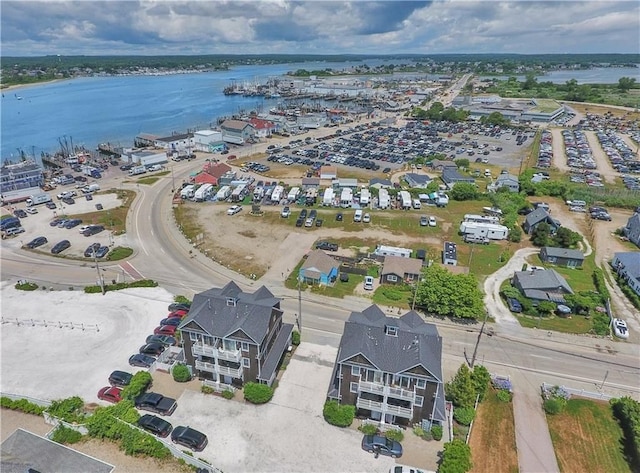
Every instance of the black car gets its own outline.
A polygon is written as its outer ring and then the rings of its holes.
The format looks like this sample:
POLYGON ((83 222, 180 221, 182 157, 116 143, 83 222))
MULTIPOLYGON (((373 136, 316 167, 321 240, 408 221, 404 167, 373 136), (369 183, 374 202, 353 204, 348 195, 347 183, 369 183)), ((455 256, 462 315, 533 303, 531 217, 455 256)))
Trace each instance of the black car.
POLYGON ((302 218, 298 218, 296 221, 295 226, 298 227, 302 227, 304 223, 304 219, 302 218))
POLYGON ((95 205, 96 209, 99 210, 103 210, 103 205, 99 203, 95 205))
POLYGON ((302 209, 299 216, 299 219, 306 219, 307 217, 307 209, 302 209))
POLYGON ((175 443, 182 445, 195 451, 201 451, 206 447, 208 440, 206 435, 198 431, 187 426, 178 426, 173 431, 171 435, 171 440, 175 443))
POLYGON ((43 245, 47 243, 48 241, 46 237, 42 236, 41 236, 34 239, 25 245, 27 247, 25 248, 33 249, 43 245))
POLYGON ((343 221, 343 214, 341 213, 337 213, 335 218, 337 222, 338 221, 343 221))
POLYGON ((101 247, 100 243, 96 242, 95 242, 88 246, 84 253, 84 257, 93 257, 95 252, 97 252, 100 247, 101 247))
POLYGON ((21 209, 18 209, 14 211, 14 213, 15 217, 20 218, 24 218, 28 217, 28 215, 25 210, 21 209))
POLYGON ((184 310, 188 311, 190 308, 190 304, 179 303, 175 302, 177 303, 173 303, 168 306, 168 310, 169 312, 173 312, 177 310, 184 310))
POLYGON ((71 197, 66 197, 62 199, 62 203, 63 202, 68 205, 72 205, 75 204, 75 200, 71 197))
POLYGON ((150 432, 155 435, 163 438, 167 437, 171 432, 173 428, 171 424, 165 420, 161 418, 151 414, 146 414, 139 418, 137 423, 139 427, 150 432))
POLYGON ((166 318, 161 320, 159 325, 161 326, 172 325, 177 327, 182 321, 183 320, 179 317, 173 317, 169 318, 166 318))
POLYGON ((512 298, 508 298, 507 301, 508 306, 510 311, 516 313, 521 313, 523 309, 522 305, 518 299, 512 298))
POLYGON ((149 368, 156 360, 154 357, 143 354, 133 354, 129 359, 129 365, 137 367, 149 368))
POLYGON ((69 229, 73 228, 77 226, 82 223, 82 220, 80 219, 70 219, 64 224, 64 228, 69 229))
POLYGON ((83 231, 83 235, 87 237, 90 236, 97 234, 104 230, 104 226, 100 225, 91 225, 91 226, 83 231))
POLYGON ((46 203, 46 207, 50 209, 54 209, 54 211, 57 207, 55 203, 51 201, 50 201, 46 203))
POLYGON ((338 250, 338 246, 337 244, 325 241, 321 241, 317 243, 316 242, 315 248, 317 249, 329 251, 336 251, 338 250))
POLYGON ((107 255, 107 254, 109 251, 109 247, 105 246, 100 246, 96 252, 96 257, 98 258, 102 258, 107 255))
POLYGON ((164 344, 156 342, 148 343, 140 347, 139 352, 141 354, 156 356, 158 356, 164 352, 166 348, 164 344))
POLYGON ((133 164, 125 164, 120 166, 120 170, 125 171, 127 171, 133 168, 133 164))
POLYGON ((67 240, 63 240, 58 243, 51 249, 51 253, 54 254, 58 254, 67 249, 71 246, 70 242, 67 240))
POLYGON ((317 227, 321 227, 323 223, 323 219, 317 219, 315 223, 316 228, 317 227))
POLYGON ((85 197, 86 200, 89 201, 93 200, 93 196, 90 194, 86 194, 85 197))
POLYGON ((52 227, 57 227, 58 225, 63 219, 57 218, 50 221, 49 224, 52 227))
POLYGON ((127 372, 116 370, 111 373, 108 379, 111 386, 123 387, 130 384, 131 380, 133 376, 132 374, 127 372))

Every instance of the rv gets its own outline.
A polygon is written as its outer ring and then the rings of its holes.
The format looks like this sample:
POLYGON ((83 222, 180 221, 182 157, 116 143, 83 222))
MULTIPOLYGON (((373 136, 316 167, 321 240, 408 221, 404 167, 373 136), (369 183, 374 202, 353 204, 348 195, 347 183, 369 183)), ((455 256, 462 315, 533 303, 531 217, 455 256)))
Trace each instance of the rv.
POLYGON ((253 194, 253 198, 254 202, 260 202, 264 196, 265 192, 263 186, 257 186, 254 190, 253 194))
POLYGON ((463 218, 464 223, 465 222, 486 223, 491 224, 499 224, 500 220, 498 217, 486 215, 465 214, 463 218))
POLYGON ((458 230, 464 235, 471 235, 475 237, 485 237, 492 240, 505 240, 508 236, 508 229, 506 226, 488 223, 466 222, 462 222, 458 230))
POLYGON ((272 194, 271 195, 271 199, 272 203, 279 203, 282 198, 284 191, 284 187, 280 185, 277 185, 273 190, 272 194))
POLYGON ((242 185, 239 185, 232 191, 231 196, 231 201, 234 202, 238 202, 242 201, 246 192, 246 185, 244 184, 240 184, 242 185))
POLYGON ((390 205, 390 197, 387 189, 383 188, 379 190, 378 203, 378 207, 381 209, 388 209, 390 205))
POLYGON ((413 209, 421 209, 421 203, 420 199, 413 199, 412 203, 413 209))
POLYGON ((224 186, 219 189, 217 193, 216 192, 215 200, 220 201, 224 201, 229 198, 232 192, 232 190, 230 186, 224 186))
POLYGON ((292 203, 295 202, 300 194, 300 188, 298 187, 292 187, 288 193, 287 198, 288 201, 292 203))
POLYGON ((407 258, 410 258, 412 250, 407 248, 395 247, 383 245, 378 245, 373 253, 378 256, 395 256, 407 258))
POLYGON ((369 189, 363 188, 360 193, 360 197, 359 202, 360 200, 360 205, 364 207, 368 206, 370 202, 370 193, 369 189))
POLYGON ((352 189, 350 188, 343 188, 341 191, 340 202, 340 206, 344 208, 348 208, 351 207, 353 200, 352 189))
POLYGON ((315 205, 315 204, 317 200, 318 193, 318 189, 314 187, 307 189, 307 190, 305 194, 305 205, 310 206, 315 205))
POLYGON ((398 199, 403 210, 407 210, 411 208, 412 206, 412 201, 410 193, 407 191, 400 191, 398 194, 398 199))
POLYGON ((197 202, 201 202, 207 200, 211 195, 213 191, 213 185, 209 183, 204 184, 197 189, 194 194, 193 200, 197 202))
POLYGON ((187 185, 182 189, 180 193, 180 197, 183 199, 192 199, 194 196, 195 189, 195 185, 187 185))
POLYGON ((324 190, 322 205, 325 206, 332 206, 333 204, 334 199, 335 195, 333 187, 329 187, 324 190))

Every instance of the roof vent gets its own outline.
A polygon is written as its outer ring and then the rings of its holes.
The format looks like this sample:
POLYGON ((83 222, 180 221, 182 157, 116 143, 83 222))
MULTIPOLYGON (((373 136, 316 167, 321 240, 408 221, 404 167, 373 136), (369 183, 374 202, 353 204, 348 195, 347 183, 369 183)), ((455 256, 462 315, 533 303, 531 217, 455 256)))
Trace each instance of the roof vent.
POLYGON ((235 307, 237 302, 237 299, 233 298, 227 298, 226 300, 226 304, 227 306, 231 306, 235 307))
POLYGON ((385 331, 386 335, 391 336, 397 337, 398 327, 394 325, 385 325, 385 331))

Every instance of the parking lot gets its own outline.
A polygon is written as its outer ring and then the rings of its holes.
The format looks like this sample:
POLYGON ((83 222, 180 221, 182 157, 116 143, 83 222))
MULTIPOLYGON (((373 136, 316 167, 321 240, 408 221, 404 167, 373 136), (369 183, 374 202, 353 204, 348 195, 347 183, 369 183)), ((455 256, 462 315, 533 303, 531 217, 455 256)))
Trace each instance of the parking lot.
MULTIPOLYGON (((134 371, 128 364, 128 357, 138 349, 165 313, 172 296, 161 288, 131 289, 99 295, 90 295, 78 292, 18 291, 6 283, 2 288, 3 323, 1 327, 2 378, 0 385, 2 392, 19 394, 41 399, 57 399, 78 395, 86 401, 106 405, 97 399, 97 390, 106 385, 109 374, 116 369, 134 371)), ((210 441, 205 450, 196 454, 226 472, 323 472, 327 471, 356 472, 387 472, 395 460, 382 456, 377 459, 360 448, 361 434, 355 429, 338 429, 323 421, 322 410, 336 352, 333 347, 302 344, 288 366, 272 401, 268 405, 256 406, 187 390, 178 398, 178 408, 168 419, 173 425, 188 425, 207 434, 210 441)))

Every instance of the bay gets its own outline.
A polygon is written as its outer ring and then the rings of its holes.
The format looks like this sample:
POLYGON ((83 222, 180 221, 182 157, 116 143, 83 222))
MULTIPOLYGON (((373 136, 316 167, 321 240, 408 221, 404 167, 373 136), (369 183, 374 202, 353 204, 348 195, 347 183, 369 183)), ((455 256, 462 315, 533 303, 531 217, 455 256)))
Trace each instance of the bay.
MULTIPOLYGON (((537 82, 551 82, 555 84, 563 84, 574 78, 579 84, 616 84, 621 77, 628 77, 635 78, 640 84, 640 68, 624 67, 603 67, 581 70, 556 70, 545 73, 544 75, 536 76, 537 82)), ((516 77, 518 81, 524 81, 527 75, 513 75, 511 76, 486 76, 489 78, 495 78, 501 80, 506 80, 510 77, 516 77)))

